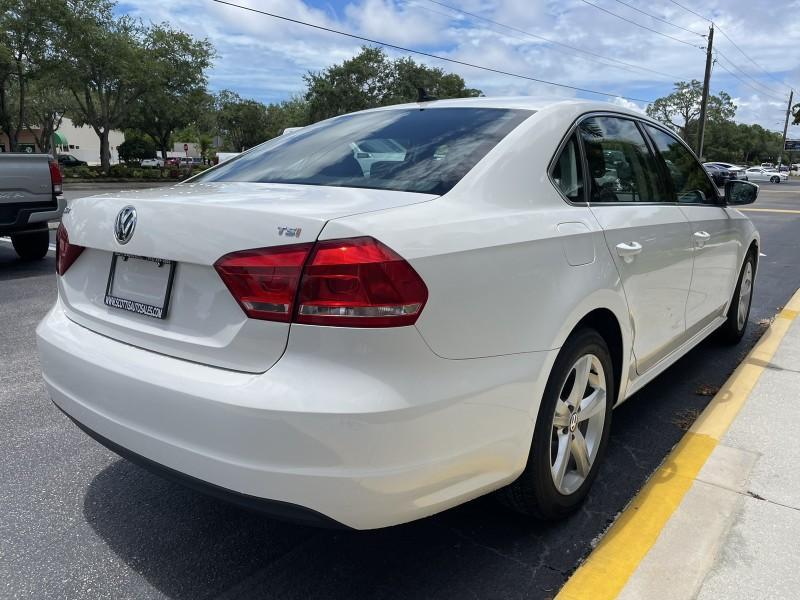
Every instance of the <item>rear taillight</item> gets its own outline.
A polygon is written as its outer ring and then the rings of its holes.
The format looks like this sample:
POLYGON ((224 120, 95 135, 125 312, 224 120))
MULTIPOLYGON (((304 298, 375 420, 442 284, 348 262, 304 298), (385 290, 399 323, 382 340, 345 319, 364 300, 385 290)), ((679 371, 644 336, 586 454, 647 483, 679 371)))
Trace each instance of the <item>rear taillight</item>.
POLYGON ((415 323, 427 299, 427 287, 408 262, 382 243, 370 237, 362 237, 237 252, 222 257, 214 265, 227 287, 249 317, 258 319, 318 325, 355 327, 387 327, 409 325, 415 323))
POLYGON ((224 256, 217 261, 214 266, 231 293, 240 305, 248 317, 265 320, 289 322, 294 311, 294 303, 304 264, 314 243, 308 243, 236 252, 224 256))
POLYGON ((427 287, 408 262, 382 243, 370 237, 323 241, 317 243, 305 268, 298 296, 297 323, 355 327, 386 327, 410 325, 416 321, 427 299, 427 287))
POLYGON ((63 224, 59 224, 56 236, 56 268, 58 275, 63 275, 70 267, 80 255, 83 251, 85 247, 77 245, 70 244, 68 234, 63 224))
POLYGON ((60 168, 58 162, 55 160, 50 160, 49 165, 51 180, 52 188, 52 192, 54 195, 58 195, 62 194, 63 188, 63 180, 60 168))

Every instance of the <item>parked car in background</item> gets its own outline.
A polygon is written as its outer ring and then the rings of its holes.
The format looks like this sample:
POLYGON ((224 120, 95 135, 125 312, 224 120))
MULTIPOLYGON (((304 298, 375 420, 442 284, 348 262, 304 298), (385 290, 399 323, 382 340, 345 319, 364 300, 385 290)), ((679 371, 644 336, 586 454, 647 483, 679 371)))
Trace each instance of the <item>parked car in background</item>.
POLYGON ((747 180, 746 170, 747 168, 746 166, 738 165, 730 163, 722 162, 708 162, 703 165, 712 165, 727 169, 734 175, 732 178, 735 179, 747 180))
POLYGON ((83 161, 69 154, 61 154, 57 156, 58 164, 64 167, 69 167, 86 166, 89 164, 85 161, 83 161))
POLYGON ((728 180, 723 197, 686 144, 666 127, 636 111, 601 102, 474 98, 390 106, 330 119, 288 139, 274 139, 174 187, 75 199, 59 230, 58 299, 36 330, 44 381, 53 402, 91 436, 129 459, 200 490, 288 518, 368 529, 416 520, 496 490, 503 503, 526 516, 557 520, 579 509, 595 478, 609 442, 612 411, 716 330, 729 343, 739 342, 747 326, 760 244, 755 226, 738 207, 756 201, 757 185, 728 180), (352 150, 373 138, 404 159, 374 162, 367 176, 352 150), (618 180, 607 186, 609 168, 618 180))
POLYGON ((163 159, 158 157, 154 158, 143 159, 141 162, 141 167, 163 167, 165 163, 163 159))
POLYGON ((202 164, 202 159, 199 157, 181 157, 179 164, 184 167, 188 167, 200 165, 202 164))
POLYGON ((788 173, 789 171, 790 170, 788 165, 779 165, 776 169, 780 172, 784 172, 788 173))
POLYGON ((703 167, 711 176, 717 186, 723 188, 726 182, 737 178, 731 170, 709 163, 704 163, 703 167))
POLYGON ((779 183, 788 180, 788 174, 769 169, 758 167, 750 167, 746 172, 749 180, 754 181, 767 181, 773 183, 779 183))
POLYGON ((769 162, 763 162, 765 163, 761 163, 760 167, 766 169, 770 169, 774 168, 775 165, 773 163, 769 162))
POLYGON ((164 166, 180 166, 180 157, 168 157, 164 162, 164 166))
POLYGON ((51 156, 44 154, 12 153, 0 153, 0 236, 10 236, 14 249, 20 258, 30 260, 43 258, 50 247, 48 221, 60 219, 66 203, 62 194, 62 177, 59 165, 51 156))

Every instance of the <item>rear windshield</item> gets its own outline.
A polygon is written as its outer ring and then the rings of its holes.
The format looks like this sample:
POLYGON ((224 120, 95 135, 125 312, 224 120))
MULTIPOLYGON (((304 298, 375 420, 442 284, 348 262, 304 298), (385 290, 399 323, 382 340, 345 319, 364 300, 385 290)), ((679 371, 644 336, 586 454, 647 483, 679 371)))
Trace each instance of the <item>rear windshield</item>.
POLYGON ((533 112, 528 110, 488 108, 416 108, 388 110, 342 116, 269 141, 194 178, 192 182, 221 182, 228 181, 296 184, 383 189, 436 194, 441 195, 449 190, 506 135, 533 112))

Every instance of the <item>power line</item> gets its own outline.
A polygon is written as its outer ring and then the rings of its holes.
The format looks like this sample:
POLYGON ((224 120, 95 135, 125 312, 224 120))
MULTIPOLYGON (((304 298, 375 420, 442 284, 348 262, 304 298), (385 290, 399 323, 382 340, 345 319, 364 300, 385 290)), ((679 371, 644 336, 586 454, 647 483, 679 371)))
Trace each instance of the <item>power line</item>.
POLYGON ((687 28, 683 27, 672 22, 668 20, 657 16, 640 9, 622 0, 614 0, 618 3, 631 9, 647 16, 653 19, 689 33, 696 35, 700 37, 706 37, 705 35, 687 28))
MULTIPOLYGON (((776 77, 765 69, 751 57, 717 24, 707 17, 674 0, 668 0, 673 4, 690 13, 710 23, 714 24, 715 28, 746 58, 763 73, 777 82, 793 90, 793 86, 789 85, 784 81, 776 77)), ((744 72, 741 68, 737 67, 740 71, 744 72)))
POLYGON ((649 103, 654 101, 630 97, 619 94, 604 92, 551 81, 515 73, 471 63, 401 46, 373 39, 347 32, 315 24, 246 6, 239 5, 225 0, 209 0, 213 2, 300 25, 366 42, 373 44, 438 60, 508 76, 567 89, 609 97, 618 97, 636 102, 649 103))
POLYGON ((778 95, 782 94, 782 92, 769 87, 748 73, 738 65, 728 56, 723 52, 717 48, 716 52, 721 56, 734 68, 739 71, 742 75, 756 84, 769 94, 778 95))
POLYGON ((757 88, 726 67, 724 63, 723 63, 717 59, 717 64, 724 70, 743 84, 749 87, 761 95, 767 96, 774 100, 777 100, 783 102, 783 99, 769 94, 765 94, 761 89, 757 88))
POLYGON ((710 23, 713 21, 687 7, 674 0, 668 0, 675 5, 704 20, 710 23))
POLYGON ((786 82, 779 79, 767 71, 762 67, 752 58, 739 47, 725 32, 725 31, 718 26, 716 27, 729 42, 746 58, 754 65, 760 70, 768 76, 777 82, 789 88, 789 89, 793 89, 791 85, 787 84, 786 82))
POLYGON ((617 18, 661 36, 686 45, 699 48, 693 43, 664 33, 641 24, 604 8, 587 0, 581 0, 583 3, 593 7, 617 18))
POLYGON ((559 46, 593 57, 595 61, 606 66, 612 66, 599 61, 601 60, 610 61, 628 67, 656 74, 672 80, 682 80, 687 78, 672 74, 625 62, 615 58, 605 56, 570 45, 503 23, 482 16, 436 0, 424 0, 431 3, 491 24, 513 31, 523 34, 531 38, 541 40, 547 43, 559 46))

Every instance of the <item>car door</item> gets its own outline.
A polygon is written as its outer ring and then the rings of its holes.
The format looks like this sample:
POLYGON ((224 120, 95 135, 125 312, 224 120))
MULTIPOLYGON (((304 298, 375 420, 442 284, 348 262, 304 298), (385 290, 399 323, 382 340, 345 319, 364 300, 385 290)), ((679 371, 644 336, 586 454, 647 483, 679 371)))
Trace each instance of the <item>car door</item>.
POLYGON ((581 121, 578 127, 587 163, 590 208, 603 229, 608 247, 617 267, 626 297, 634 330, 633 347, 637 371, 642 374, 672 351, 683 341, 685 334, 685 308, 690 288, 692 272, 690 228, 686 217, 667 192, 659 166, 636 121, 629 118, 612 115, 592 115, 581 121))
POLYGON ((754 181, 764 181, 765 179, 764 174, 764 170, 760 168, 751 168, 746 171, 749 180, 754 181))
POLYGON ((715 186, 688 147, 674 135, 664 129, 647 124, 644 128, 652 141, 658 157, 668 174, 673 196, 691 224, 693 275, 686 307, 686 319, 687 337, 691 337, 718 317, 723 316, 738 275, 738 258, 741 254, 741 242, 735 222, 729 215, 715 186), (671 169, 666 168, 668 164, 674 165, 671 169))

